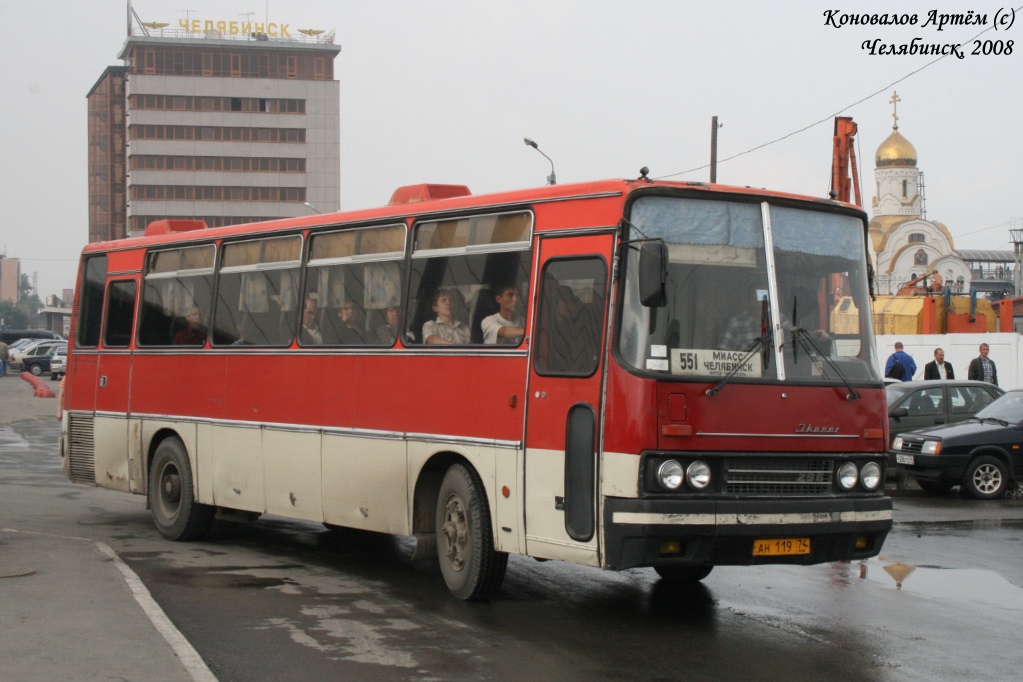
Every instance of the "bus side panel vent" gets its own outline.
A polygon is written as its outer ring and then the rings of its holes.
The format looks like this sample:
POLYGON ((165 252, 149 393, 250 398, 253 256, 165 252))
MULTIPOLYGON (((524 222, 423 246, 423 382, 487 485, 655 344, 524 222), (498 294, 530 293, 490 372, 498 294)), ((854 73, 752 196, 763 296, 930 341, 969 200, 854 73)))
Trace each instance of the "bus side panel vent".
POLYGON ((95 485, 94 420, 92 416, 69 415, 69 452, 70 478, 73 482, 95 485))

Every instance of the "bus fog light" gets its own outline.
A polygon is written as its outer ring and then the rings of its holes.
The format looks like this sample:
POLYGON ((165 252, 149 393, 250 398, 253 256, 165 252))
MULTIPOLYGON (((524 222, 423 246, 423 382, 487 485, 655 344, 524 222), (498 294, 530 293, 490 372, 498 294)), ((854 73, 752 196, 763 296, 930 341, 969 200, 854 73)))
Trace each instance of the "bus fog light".
POLYGON ((667 460, 660 465, 657 472, 657 477, 660 484, 665 490, 675 490, 679 488, 684 480, 684 473, 681 464, 675 460, 667 460))
POLYGON ((841 488, 845 490, 850 490, 856 485, 858 478, 858 472, 855 464, 851 462, 846 462, 839 468, 838 475, 838 482, 841 488))
POLYGON ((707 487, 711 479, 711 471, 709 466, 703 461, 696 461, 689 465, 686 472, 689 484, 694 490, 701 490, 707 487))
POLYGON ((860 469, 860 477, 863 487, 867 490, 876 490, 881 481, 881 467, 875 462, 868 462, 860 469))

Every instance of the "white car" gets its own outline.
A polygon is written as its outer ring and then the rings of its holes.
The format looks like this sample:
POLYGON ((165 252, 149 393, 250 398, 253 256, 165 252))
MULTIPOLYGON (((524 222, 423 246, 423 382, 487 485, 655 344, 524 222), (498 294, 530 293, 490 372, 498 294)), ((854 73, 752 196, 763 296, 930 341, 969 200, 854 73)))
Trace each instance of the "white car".
POLYGON ((67 346, 61 346, 56 349, 50 361, 50 374, 51 380, 56 380, 62 377, 66 373, 67 351, 67 346))

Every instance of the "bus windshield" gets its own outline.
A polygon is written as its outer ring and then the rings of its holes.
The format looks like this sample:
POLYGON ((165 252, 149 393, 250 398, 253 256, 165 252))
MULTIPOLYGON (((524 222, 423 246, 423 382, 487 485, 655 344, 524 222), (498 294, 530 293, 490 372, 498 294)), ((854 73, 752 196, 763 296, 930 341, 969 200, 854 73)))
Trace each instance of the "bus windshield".
POLYGON ((829 384, 880 380, 870 324, 864 223, 857 216, 771 204, 647 195, 636 200, 627 219, 636 227, 629 239, 662 239, 667 246, 666 306, 646 307, 640 303, 638 286, 639 248, 634 243, 626 247, 624 296, 618 342, 619 357, 630 367, 680 378, 731 378, 736 381, 761 381, 829 384))

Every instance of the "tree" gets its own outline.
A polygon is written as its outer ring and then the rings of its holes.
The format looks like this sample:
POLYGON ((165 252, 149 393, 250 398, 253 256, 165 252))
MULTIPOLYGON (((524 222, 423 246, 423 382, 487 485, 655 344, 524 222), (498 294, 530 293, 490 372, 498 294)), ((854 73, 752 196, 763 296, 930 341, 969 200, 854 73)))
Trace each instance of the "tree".
POLYGON ((29 316, 21 309, 20 305, 8 300, 0 300, 0 326, 19 329, 25 329, 28 325, 29 316))
POLYGON ((40 312, 43 306, 37 295, 32 292, 32 287, 28 276, 23 274, 20 283, 20 299, 17 303, 7 300, 0 301, 0 325, 7 328, 24 329, 43 326, 45 322, 40 312))

